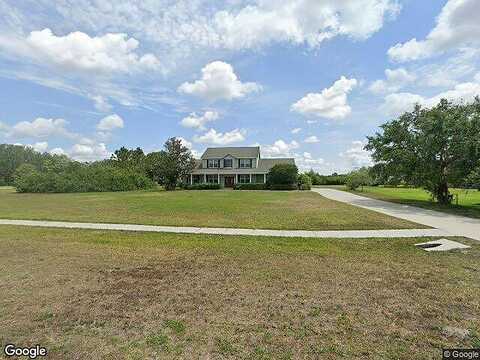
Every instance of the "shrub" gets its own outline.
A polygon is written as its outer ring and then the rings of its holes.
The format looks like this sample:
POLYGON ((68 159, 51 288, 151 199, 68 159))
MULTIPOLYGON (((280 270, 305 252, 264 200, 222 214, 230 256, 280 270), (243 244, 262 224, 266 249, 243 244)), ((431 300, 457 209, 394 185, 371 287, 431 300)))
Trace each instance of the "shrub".
POLYGON ((298 190, 298 188, 297 184, 270 184, 268 188, 271 190, 298 190))
POLYGON ((359 188, 361 186, 369 185, 372 183, 372 179, 367 168, 362 168, 360 169, 352 172, 348 175, 346 183, 347 188, 351 190, 355 190, 359 188))
POLYGON ((204 183, 200 184, 186 185, 184 187, 185 190, 217 190, 222 188, 223 187, 219 184, 211 183, 202 184, 204 183))
POLYGON ((265 190, 266 188, 265 184, 259 183, 260 184, 253 183, 250 183, 246 184, 235 184, 234 186, 234 190, 265 190))
POLYGON ((297 187, 298 173, 298 168, 293 164, 277 164, 272 167, 269 172, 267 178, 267 187, 271 188, 276 185, 289 185, 290 187, 295 184, 295 188, 297 187))
POLYGON ((309 175, 305 174, 300 174, 298 177, 298 186, 299 190, 311 190, 312 182, 312 181, 309 175))

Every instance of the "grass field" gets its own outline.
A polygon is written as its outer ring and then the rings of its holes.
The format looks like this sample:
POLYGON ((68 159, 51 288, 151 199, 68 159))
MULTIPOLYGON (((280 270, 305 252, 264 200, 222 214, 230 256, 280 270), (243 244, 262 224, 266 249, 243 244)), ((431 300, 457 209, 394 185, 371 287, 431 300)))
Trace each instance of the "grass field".
POLYGON ((455 196, 453 205, 441 205, 432 201, 429 193, 422 189, 414 188, 396 188, 374 187, 364 187, 363 191, 355 193, 383 200, 412 205, 459 215, 480 218, 480 191, 475 190, 453 189, 450 190, 451 194, 458 195, 458 204, 457 206, 455 196))
POLYGON ((281 229, 330 230, 381 229, 419 228, 423 226, 330 200, 311 192, 228 191, 145 191, 114 193, 48 194, 16 194, 12 188, 0 189, 0 218, 10 219, 61 220, 66 221, 91 222, 127 223, 157 225, 281 229))
POLYGON ((474 247, 466 252, 428 253, 414 247, 415 239, 339 240, 297 239, 130 233, 125 232, 27 228, 0 226, 0 343, 42 344, 50 350, 50 359, 142 359, 150 358, 273 359, 439 359, 441 347, 480 347, 480 245, 461 239, 474 247), (470 334, 464 338, 443 332, 446 326, 469 330, 470 334))

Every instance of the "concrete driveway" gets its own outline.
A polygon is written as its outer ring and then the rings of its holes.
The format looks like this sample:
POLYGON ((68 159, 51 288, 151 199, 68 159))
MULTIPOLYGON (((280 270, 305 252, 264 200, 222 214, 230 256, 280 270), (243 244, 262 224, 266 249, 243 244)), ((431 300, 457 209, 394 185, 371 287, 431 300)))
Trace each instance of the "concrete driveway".
POLYGON ((344 191, 326 188, 313 188, 312 190, 327 198, 375 211, 392 216, 435 228, 451 234, 453 236, 463 236, 480 241, 480 220, 431 210, 424 209, 412 206, 399 204, 378 200, 357 195, 344 191))

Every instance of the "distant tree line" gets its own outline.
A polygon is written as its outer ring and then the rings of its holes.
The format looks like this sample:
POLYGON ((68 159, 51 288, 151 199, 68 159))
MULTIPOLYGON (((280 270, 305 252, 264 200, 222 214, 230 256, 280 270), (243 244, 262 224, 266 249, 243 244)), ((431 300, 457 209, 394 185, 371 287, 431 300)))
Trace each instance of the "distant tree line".
POLYGON ((310 180, 311 178, 312 185, 345 185, 347 180, 347 175, 345 174, 340 174, 334 173, 330 175, 321 175, 313 170, 311 170, 305 174, 309 176, 310 180))
POLYGON ((154 187, 157 183, 163 185, 168 190, 174 190, 178 183, 190 173, 194 166, 194 160, 189 149, 182 145, 180 139, 172 138, 165 143, 163 150, 146 154, 139 148, 131 150, 124 147, 117 150, 110 159, 86 163, 75 161, 64 155, 55 155, 47 153, 40 153, 29 147, 5 144, 0 144, 0 185, 10 185, 15 186, 18 192, 79 192, 102 191, 121 191, 147 189, 154 187))

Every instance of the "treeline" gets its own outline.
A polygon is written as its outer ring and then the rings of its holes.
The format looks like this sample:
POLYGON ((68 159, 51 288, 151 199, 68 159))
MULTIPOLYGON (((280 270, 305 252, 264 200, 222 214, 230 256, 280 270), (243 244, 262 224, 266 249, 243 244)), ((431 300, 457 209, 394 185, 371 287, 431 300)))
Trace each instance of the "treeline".
POLYGON ((18 192, 36 192, 43 193, 50 192, 54 193, 122 191, 149 189, 159 184, 163 185, 167 190, 174 190, 180 180, 190 173, 194 165, 194 160, 189 150, 181 144, 180 139, 172 138, 165 143, 165 150, 146 154, 139 148, 131 150, 123 147, 115 152, 110 159, 88 163, 84 163, 73 160, 64 155, 55 155, 47 153, 39 153, 29 147, 5 144, 0 145, 0 185, 8 185, 15 186, 18 192))
POLYGON ((321 175, 318 173, 312 170, 310 170, 310 171, 306 173, 310 178, 312 182, 312 185, 345 185, 347 180, 347 174, 340 174, 334 173, 330 175, 321 175))

